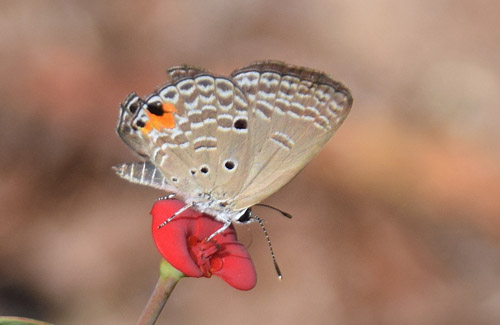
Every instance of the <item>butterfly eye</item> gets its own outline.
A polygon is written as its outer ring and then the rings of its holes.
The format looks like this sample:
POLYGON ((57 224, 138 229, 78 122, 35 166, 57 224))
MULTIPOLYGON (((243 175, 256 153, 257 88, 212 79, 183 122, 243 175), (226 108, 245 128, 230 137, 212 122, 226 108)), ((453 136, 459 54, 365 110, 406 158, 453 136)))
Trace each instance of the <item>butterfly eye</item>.
POLYGON ((240 223, 248 223, 252 221, 251 213, 252 214, 251 208, 249 208, 243 213, 244 214, 240 216, 237 221, 240 223))

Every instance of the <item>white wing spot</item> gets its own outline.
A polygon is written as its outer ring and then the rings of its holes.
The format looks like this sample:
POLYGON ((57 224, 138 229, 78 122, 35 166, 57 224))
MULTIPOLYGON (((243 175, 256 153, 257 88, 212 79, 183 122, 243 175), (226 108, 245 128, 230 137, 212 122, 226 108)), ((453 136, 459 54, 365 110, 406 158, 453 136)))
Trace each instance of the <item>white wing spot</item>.
POLYGON ((217 95, 218 96, 224 98, 230 98, 233 94, 234 89, 234 85, 229 81, 225 79, 219 78, 217 80, 216 78, 215 91, 217 95))
POLYGON ((159 95, 163 101, 168 102, 175 104, 178 102, 179 98, 179 94, 177 90, 174 86, 169 86, 160 91, 159 95))
POLYGON ((181 94, 186 97, 187 97, 191 96, 194 92, 196 87, 195 86, 194 82, 192 79, 188 79, 182 81, 177 84, 177 87, 180 93, 181 94))
POLYGON ((276 131, 271 137, 271 139, 282 146, 288 150, 291 150, 294 145, 294 141, 286 134, 282 132, 276 131))
POLYGON ((209 93, 213 92, 214 88, 214 81, 213 77, 209 76, 201 76, 196 78, 196 82, 197 86, 201 92, 205 93, 209 93))
POLYGON ((195 151, 216 149, 217 147, 217 139, 214 137, 210 137, 203 136, 196 138, 193 143, 193 146, 195 151))
POLYGON ((199 97, 195 97, 193 101, 191 102, 184 101, 184 106, 189 110, 193 110, 197 108, 199 103, 199 97))
POLYGON ((210 103, 214 101, 215 100, 215 96, 212 94, 211 94, 208 96, 207 96, 200 94, 199 97, 200 98, 202 102, 206 103, 210 103))

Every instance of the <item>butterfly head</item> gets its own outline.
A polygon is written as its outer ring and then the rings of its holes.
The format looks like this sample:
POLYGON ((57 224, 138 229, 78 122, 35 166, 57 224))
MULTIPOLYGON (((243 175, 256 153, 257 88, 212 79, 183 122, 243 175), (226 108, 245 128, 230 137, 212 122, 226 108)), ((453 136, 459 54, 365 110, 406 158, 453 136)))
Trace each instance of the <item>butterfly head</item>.
POLYGON ((247 208, 246 210, 245 208, 243 215, 242 213, 236 221, 237 222, 242 224, 246 224, 254 221, 254 217, 251 208, 247 208))

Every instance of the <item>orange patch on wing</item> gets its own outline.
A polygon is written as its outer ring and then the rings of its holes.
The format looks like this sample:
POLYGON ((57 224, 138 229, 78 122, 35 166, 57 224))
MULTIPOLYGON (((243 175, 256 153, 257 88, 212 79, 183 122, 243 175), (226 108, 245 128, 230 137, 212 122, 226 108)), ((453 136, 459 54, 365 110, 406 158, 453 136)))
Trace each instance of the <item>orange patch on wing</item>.
POLYGON ((148 122, 142 129, 141 127, 141 131, 146 134, 148 134, 152 131, 153 125, 152 127, 152 123, 148 122))
POLYGON ((165 113, 161 116, 159 116, 152 114, 148 112, 149 121, 148 125, 149 124, 154 128, 158 130, 160 130, 164 128, 172 128, 175 126, 175 122, 174 115, 171 113, 165 113))
POLYGON ((174 105, 170 103, 162 103, 162 107, 164 112, 168 113, 172 113, 177 112, 177 111, 174 105))
POLYGON ((157 130, 160 130, 164 128, 171 128, 175 127, 175 118, 173 113, 177 111, 174 105, 170 103, 163 103, 162 105, 163 113, 162 117, 148 112, 147 113, 149 120, 146 124, 141 130, 147 134, 151 132, 153 128, 157 130))

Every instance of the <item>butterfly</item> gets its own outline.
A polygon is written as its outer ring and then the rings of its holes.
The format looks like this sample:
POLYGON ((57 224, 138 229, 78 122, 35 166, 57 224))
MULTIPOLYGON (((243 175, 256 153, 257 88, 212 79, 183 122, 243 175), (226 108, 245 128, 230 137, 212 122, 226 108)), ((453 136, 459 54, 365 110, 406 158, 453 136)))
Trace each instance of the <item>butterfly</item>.
POLYGON ((214 75, 201 68, 186 65, 173 67, 167 70, 170 81, 143 99, 133 92, 121 103, 117 132, 123 141, 138 154, 143 157, 144 161, 124 164, 114 167, 117 174, 126 180, 160 189, 184 201, 186 205, 164 223, 190 207, 210 215, 224 224, 217 233, 223 232, 232 222, 247 222, 251 208, 275 192, 287 183, 321 150, 348 115, 353 101, 350 91, 343 85, 321 72, 276 61, 264 61, 255 63, 235 71, 228 77, 214 75))

